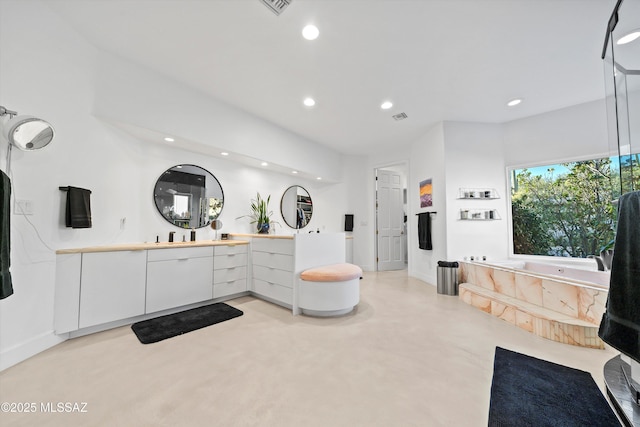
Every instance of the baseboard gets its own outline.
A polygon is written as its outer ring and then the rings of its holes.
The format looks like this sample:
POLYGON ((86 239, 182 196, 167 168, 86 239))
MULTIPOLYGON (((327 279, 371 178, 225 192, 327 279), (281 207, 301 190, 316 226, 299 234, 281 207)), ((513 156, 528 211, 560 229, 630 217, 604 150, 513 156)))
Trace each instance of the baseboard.
POLYGON ((359 265, 363 271, 370 272, 375 272, 376 270, 374 265, 359 265))
POLYGON ((435 287, 436 280, 435 279, 424 274, 418 273, 414 271, 409 271, 409 276, 416 278, 422 281, 427 283, 427 284, 435 287))
POLYGON ((0 352, 0 372, 23 361, 66 340, 69 334, 57 335, 52 331, 48 331, 19 344, 0 352))

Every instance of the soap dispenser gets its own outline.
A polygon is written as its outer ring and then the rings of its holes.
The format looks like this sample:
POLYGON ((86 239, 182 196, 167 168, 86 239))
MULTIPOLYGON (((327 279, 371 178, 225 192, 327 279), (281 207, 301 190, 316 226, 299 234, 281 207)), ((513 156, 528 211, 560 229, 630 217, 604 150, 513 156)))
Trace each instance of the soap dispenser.
POLYGON ((190 237, 190 241, 195 242, 196 240, 196 233, 195 229, 192 228, 191 230, 190 237))
POLYGON ((174 237, 175 231, 171 231, 170 233, 169 231, 169 240, 167 241, 172 242, 174 241, 174 237))

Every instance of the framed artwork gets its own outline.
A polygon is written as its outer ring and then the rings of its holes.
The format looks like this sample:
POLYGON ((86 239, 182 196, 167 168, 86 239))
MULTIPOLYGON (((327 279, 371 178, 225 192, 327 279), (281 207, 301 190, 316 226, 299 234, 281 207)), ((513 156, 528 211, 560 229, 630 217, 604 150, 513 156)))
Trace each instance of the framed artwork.
POLYGON ((420 208, 428 207, 432 207, 432 179, 430 178, 424 180, 420 182, 419 187, 420 185, 420 208))

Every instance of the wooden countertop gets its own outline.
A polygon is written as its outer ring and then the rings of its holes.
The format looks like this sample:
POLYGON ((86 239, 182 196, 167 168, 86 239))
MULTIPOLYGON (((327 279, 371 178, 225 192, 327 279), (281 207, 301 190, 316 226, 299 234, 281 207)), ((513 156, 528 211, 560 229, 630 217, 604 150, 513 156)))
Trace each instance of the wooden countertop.
POLYGON ((133 251, 178 248, 198 247, 217 246, 228 246, 245 245, 249 242, 240 240, 202 240, 204 241, 186 242, 135 243, 115 245, 65 249, 57 250, 55 254, 67 254, 86 253, 101 252, 124 251, 133 251))
POLYGON ((292 235, 285 235, 263 234, 237 234, 233 233, 228 235, 231 237, 238 238, 260 238, 281 239, 292 239, 295 237, 292 235))
MULTIPOLYGON (((228 236, 238 238, 259 238, 282 239, 294 239, 295 234, 293 235, 284 235, 262 234, 240 234, 232 233, 228 236)), ((353 235, 346 235, 345 238, 348 239, 353 239, 353 235)), ((305 234, 304 232, 299 234, 305 234)), ((315 233, 310 233, 313 234, 315 233)))

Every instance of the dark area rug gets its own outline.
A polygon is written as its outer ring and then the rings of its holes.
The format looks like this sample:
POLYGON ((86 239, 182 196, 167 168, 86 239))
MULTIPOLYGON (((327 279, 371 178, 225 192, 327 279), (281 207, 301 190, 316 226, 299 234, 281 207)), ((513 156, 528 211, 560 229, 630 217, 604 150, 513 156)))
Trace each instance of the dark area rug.
POLYGON ((610 427, 617 427, 621 425, 590 373, 550 362, 501 348, 496 347, 489 414, 489 426, 542 427, 546 426, 561 427, 585 426, 610 427))
POLYGON ((200 307, 135 323, 131 327, 141 343, 147 344, 156 342, 215 324, 243 315, 242 311, 223 303, 215 303, 210 305, 200 307))

